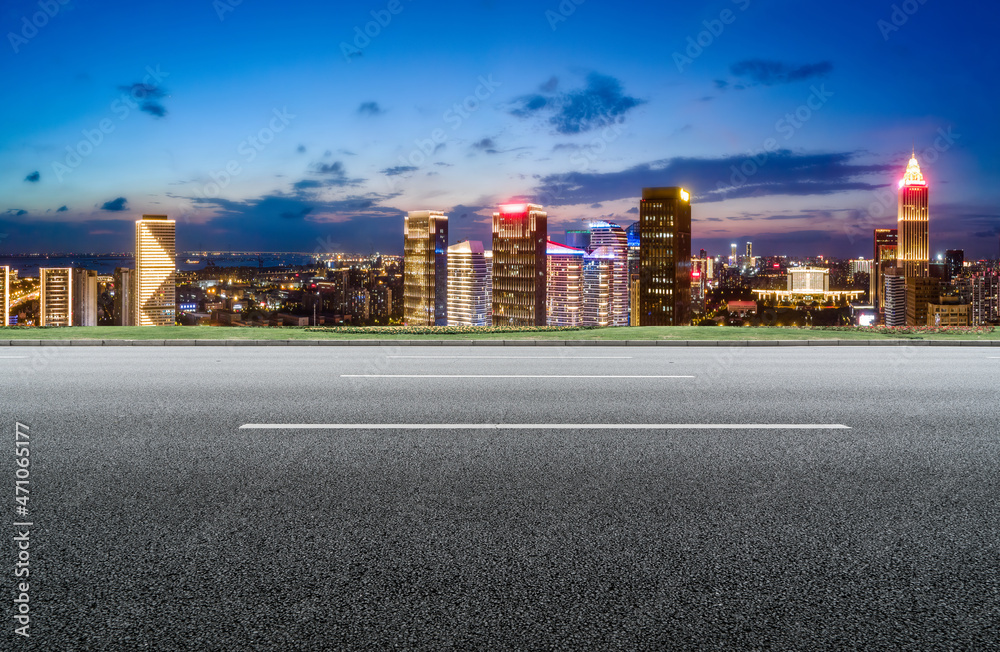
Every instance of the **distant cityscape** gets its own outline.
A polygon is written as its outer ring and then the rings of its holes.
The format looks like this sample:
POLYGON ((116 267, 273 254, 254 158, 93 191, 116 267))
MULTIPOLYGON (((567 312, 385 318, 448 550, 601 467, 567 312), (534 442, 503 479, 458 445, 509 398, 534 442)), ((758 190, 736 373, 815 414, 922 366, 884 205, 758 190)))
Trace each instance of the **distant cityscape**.
POLYGON ((175 252, 176 222, 165 215, 145 215, 135 222, 135 251, 104 254, 29 254, 5 257, 0 269, 1 323, 16 326, 154 326, 175 325, 295 326, 318 325, 503 326, 595 326, 751 325, 784 326, 827 325, 938 327, 992 325, 1000 320, 1000 270, 995 260, 965 261, 963 250, 950 250, 933 260, 930 255, 930 190, 914 154, 898 184, 896 228, 873 228, 871 258, 837 259, 755 255, 752 242, 733 243, 727 253, 692 252, 692 194, 680 187, 642 188, 638 221, 627 226, 604 220, 591 221, 588 229, 550 234, 545 207, 530 203, 503 204, 493 212, 491 248, 481 241, 448 242, 448 215, 431 210, 409 212, 402 225, 404 255, 288 252, 175 252))

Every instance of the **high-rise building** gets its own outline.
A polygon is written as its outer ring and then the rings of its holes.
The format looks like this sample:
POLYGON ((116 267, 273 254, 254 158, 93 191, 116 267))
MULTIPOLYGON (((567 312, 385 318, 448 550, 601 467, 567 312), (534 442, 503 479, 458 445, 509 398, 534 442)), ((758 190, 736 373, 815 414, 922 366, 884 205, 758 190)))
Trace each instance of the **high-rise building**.
POLYGON ((447 313, 449 325, 484 326, 491 325, 492 281, 492 256, 488 256, 481 241, 463 241, 448 247, 448 282, 447 313))
POLYGON ((870 301, 880 315, 884 315, 885 307, 884 278, 886 274, 894 272, 896 262, 897 240, 898 229, 874 229, 874 253, 870 283, 870 301))
POLYGON ((135 326, 163 326, 175 324, 176 272, 175 249, 176 222, 163 215, 143 215, 141 220, 136 221, 135 276, 135 326))
POLYGON ((945 260, 946 264, 946 278, 948 283, 962 275, 964 266, 964 250, 958 249, 946 250, 945 260))
POLYGON ((72 321, 74 326, 97 326, 98 273, 94 270, 74 269, 72 276, 72 321))
POLYGON ((609 318, 607 326, 627 326, 629 322, 629 296, 628 237, 626 231, 618 224, 602 221, 591 223, 591 253, 603 247, 609 250, 599 259, 611 265, 609 318))
POLYGON ((928 185, 922 174, 915 156, 910 159, 904 178, 899 182, 898 205, 898 234, 897 265, 906 279, 929 277, 929 232, 928 185))
POLYGON ((493 325, 498 326, 542 326, 546 325, 547 255, 547 214, 540 205, 530 204, 501 205, 493 215, 493 325))
POLYGON ((906 326, 923 326, 927 324, 928 306, 936 301, 940 295, 941 284, 938 279, 926 277, 917 277, 913 278, 906 278, 906 326))
POLYGON ((691 214, 690 193, 678 187, 644 188, 640 205, 640 248, 639 315, 634 325, 647 326, 680 325, 687 323, 689 310, 691 275, 691 214))
POLYGON ((755 266, 755 261, 753 255, 753 251, 752 242, 747 241, 745 249, 744 265, 750 267, 755 266))
POLYGON ((980 274, 969 280, 972 284, 971 291, 971 321, 973 326, 982 326, 996 323, 1000 318, 1000 276, 996 270, 992 269, 980 274))
POLYGON ((0 326, 6 326, 10 325, 10 270, 9 266, 0 266, 0 318, 2 318, 2 322, 0 322, 0 326))
POLYGON ((442 212, 430 211, 414 211, 404 217, 404 322, 411 326, 446 326, 448 322, 447 308, 448 274, 447 266, 448 218, 442 212))
POLYGON ((639 310, 638 302, 639 298, 639 281, 641 250, 640 222, 636 221, 626 229, 628 248, 629 292, 629 325, 636 325, 639 310))
POLYGON ((731 255, 729 261, 729 266, 736 266, 738 263, 738 247, 737 243, 731 243, 731 255))
POLYGON ((40 276, 40 305, 39 326, 73 326, 72 309, 72 268, 42 268, 39 270, 40 276))
POLYGON ((707 253, 705 249, 700 249, 698 258, 702 259, 706 259, 707 257, 707 253))
POLYGON ((546 300, 547 326, 580 326, 583 322, 584 295, 583 290, 583 274, 585 249, 571 247, 547 241, 547 295, 546 300))
POLYGON ((884 276, 884 304, 885 308, 884 319, 884 325, 892 327, 902 327, 907 325, 906 304, 906 278, 892 270, 884 276))
POLYGON ((135 271, 128 268, 116 268, 113 277, 114 290, 113 311, 113 323, 117 326, 134 326, 136 313, 134 305, 135 287, 135 271))
POLYGON ((566 246, 585 250, 589 250, 591 243, 591 232, 587 230, 567 230, 565 233, 565 242, 566 246))
POLYGON ((602 246, 595 249, 584 257, 583 275, 584 287, 584 311, 583 324, 603 327, 624 325, 621 320, 620 306, 616 296, 616 278, 619 274, 618 256, 610 246, 602 246))

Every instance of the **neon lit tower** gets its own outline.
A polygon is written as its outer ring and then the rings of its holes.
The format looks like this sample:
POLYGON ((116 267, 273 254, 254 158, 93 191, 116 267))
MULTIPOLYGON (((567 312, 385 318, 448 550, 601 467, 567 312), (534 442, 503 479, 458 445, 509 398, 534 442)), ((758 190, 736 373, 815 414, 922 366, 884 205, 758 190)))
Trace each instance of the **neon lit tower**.
POLYGON ((548 241, 547 246, 547 268, 548 274, 547 301, 547 326, 577 326, 583 324, 583 305, 584 299, 583 282, 585 250, 548 241))
POLYGON ((404 322, 410 326, 448 326, 448 288, 448 254, 447 250, 448 230, 448 218, 444 213, 435 211, 413 211, 404 217, 404 322))
POLYGON ((925 278, 929 276, 929 238, 928 187, 914 153, 910 160, 904 177, 899 183, 898 206, 898 231, 897 264, 902 275, 906 278, 925 278))
POLYGON ((540 205, 530 204, 501 205, 493 215, 493 300, 492 313, 494 326, 545 326, 547 318, 546 312, 547 274, 547 214, 540 205))
POLYGON ((176 273, 175 252, 175 236, 176 222, 163 215, 143 215, 142 219, 136 221, 136 246, 135 250, 136 278, 135 285, 136 291, 134 307, 136 313, 135 326, 172 326, 175 322, 176 273))
POLYGON ((8 326, 10 322, 9 293, 9 281, 10 277, 9 270, 9 266, 0 266, 0 319, 2 319, 0 326, 8 326))

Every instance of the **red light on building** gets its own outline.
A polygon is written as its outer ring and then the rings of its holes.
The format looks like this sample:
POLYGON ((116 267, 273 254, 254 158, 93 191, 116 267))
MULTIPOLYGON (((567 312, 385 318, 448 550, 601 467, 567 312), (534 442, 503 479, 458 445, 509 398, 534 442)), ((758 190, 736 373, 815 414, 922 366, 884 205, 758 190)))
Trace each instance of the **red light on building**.
POLYGON ((775 263, 774 265, 773 263, 773 268, 776 269, 780 269, 780 264, 775 263))
POLYGON ((698 271, 694 271, 692 274, 692 278, 699 278, 701 277, 701 273, 698 271))

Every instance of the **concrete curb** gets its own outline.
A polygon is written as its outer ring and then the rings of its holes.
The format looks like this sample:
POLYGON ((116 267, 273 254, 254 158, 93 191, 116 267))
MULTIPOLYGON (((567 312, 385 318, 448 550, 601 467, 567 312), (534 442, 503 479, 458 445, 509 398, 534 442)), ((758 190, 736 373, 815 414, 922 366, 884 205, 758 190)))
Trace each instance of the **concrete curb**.
POLYGON ((903 346, 1000 347, 1000 340, 971 341, 967 340, 726 340, 719 341, 653 340, 436 340, 84 340, 19 340, 0 340, 0 346, 40 346, 44 347, 87 346, 185 346, 232 346, 236 347, 253 346, 368 346, 397 347, 424 346, 507 346, 520 347, 533 346, 546 347, 569 346, 618 347, 760 347, 903 346))

